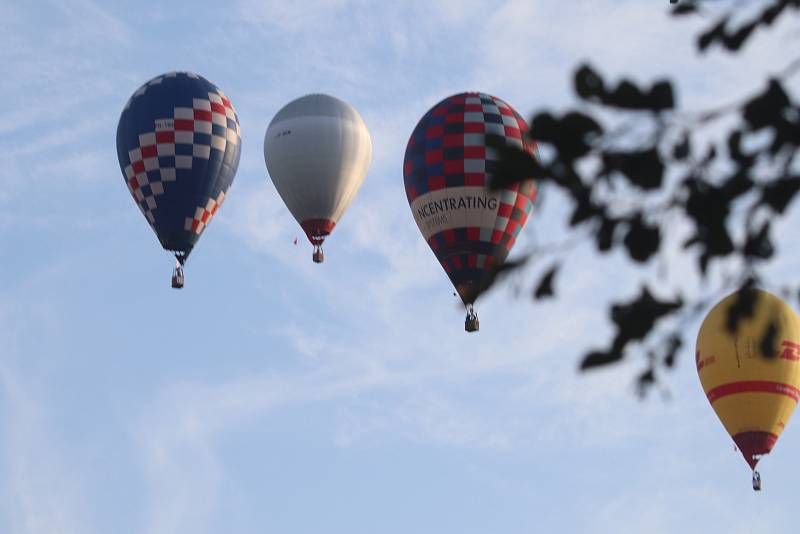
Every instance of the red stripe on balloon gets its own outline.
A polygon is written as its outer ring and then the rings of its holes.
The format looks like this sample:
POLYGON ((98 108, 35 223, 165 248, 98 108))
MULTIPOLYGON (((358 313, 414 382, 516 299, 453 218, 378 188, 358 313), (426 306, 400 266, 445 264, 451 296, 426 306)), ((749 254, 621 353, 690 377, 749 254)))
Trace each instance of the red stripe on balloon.
POLYGON ((725 396, 742 393, 769 393, 786 395, 791 398, 796 402, 800 401, 800 390, 788 384, 778 382, 766 381, 742 381, 722 385, 712 389, 707 392, 707 399, 713 404, 717 400, 725 396))

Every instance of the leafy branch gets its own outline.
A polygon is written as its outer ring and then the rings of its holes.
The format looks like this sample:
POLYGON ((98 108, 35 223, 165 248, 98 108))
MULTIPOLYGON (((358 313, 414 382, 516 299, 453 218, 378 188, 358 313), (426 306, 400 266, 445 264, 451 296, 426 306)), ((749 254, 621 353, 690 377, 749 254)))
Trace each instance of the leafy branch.
MULTIPOLYGON (((612 84, 593 65, 583 64, 575 70, 573 87, 584 106, 557 114, 546 109, 535 114, 530 123, 530 135, 541 149, 538 160, 521 150, 488 140, 501 154, 502 164, 491 186, 497 189, 530 177, 562 192, 570 204, 569 243, 537 249, 537 258, 552 257, 532 291, 534 299, 557 298, 557 274, 568 260, 563 253, 578 241, 589 242, 601 255, 622 249, 635 269, 646 268, 681 228, 691 228, 681 247, 695 259, 699 277, 711 284, 709 270, 716 262, 736 260, 737 272, 717 285, 716 296, 739 287, 770 284, 759 272, 778 253, 772 234, 776 221, 787 214, 800 188, 797 154, 800 146, 800 106, 787 89, 786 80, 800 70, 800 56, 760 88, 725 105, 698 112, 677 110, 674 83, 667 77, 642 86, 626 78, 612 84), (715 140, 706 133, 711 126, 724 129, 723 139, 715 140), (617 128, 604 126, 616 118, 617 128)), ((605 348, 588 350, 580 362, 581 371, 618 362, 635 349, 644 354, 646 365, 637 382, 642 395, 656 382, 659 369, 672 367, 683 341, 685 325, 710 304, 707 300, 679 294, 659 300, 644 282, 639 295, 631 300, 609 303, 608 314, 616 332, 605 348)), ((696 48, 703 54, 715 46, 730 54, 741 52, 759 28, 771 28, 779 18, 800 13, 800 0, 772 0, 755 16, 734 26, 730 9, 715 20, 697 37, 696 48)), ((670 13, 677 17, 708 15, 704 0, 676 4, 670 13)), ((500 271, 491 273, 479 292, 489 290, 500 271)), ((502 267, 504 274, 525 264, 525 260, 502 267)))

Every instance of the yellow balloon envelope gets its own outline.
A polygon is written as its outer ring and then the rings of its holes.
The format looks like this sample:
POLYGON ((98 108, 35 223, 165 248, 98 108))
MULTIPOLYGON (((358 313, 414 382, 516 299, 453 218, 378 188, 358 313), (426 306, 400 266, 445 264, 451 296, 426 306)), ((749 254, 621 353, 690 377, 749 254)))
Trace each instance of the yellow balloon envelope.
POLYGON ((733 332, 728 327, 729 310, 739 301, 740 292, 729 295, 715 306, 704 319, 698 335, 696 347, 696 364, 700 380, 710 403, 727 431, 732 437, 748 464, 754 469, 761 456, 769 453, 783 430, 800 398, 800 319, 788 304, 773 294, 760 290, 747 290, 755 299, 752 314, 741 319, 733 332))

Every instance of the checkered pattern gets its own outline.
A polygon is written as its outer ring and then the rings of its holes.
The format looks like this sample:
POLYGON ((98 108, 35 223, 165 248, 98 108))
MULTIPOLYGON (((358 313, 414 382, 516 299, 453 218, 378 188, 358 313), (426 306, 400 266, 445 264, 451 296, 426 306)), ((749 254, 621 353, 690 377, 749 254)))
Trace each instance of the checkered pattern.
POLYGON ((188 253, 218 207, 233 180, 241 149, 241 134, 238 118, 231 102, 220 89, 198 75, 184 72, 174 72, 157 77, 140 87, 129 100, 123 112, 117 134, 117 146, 120 165, 127 185, 135 201, 166 249, 188 253), (187 227, 183 222, 196 218, 200 221, 187 227), (201 208, 208 211, 199 215, 195 211, 201 208))
POLYGON ((181 72, 173 71, 156 77, 142 85, 131 97, 126 104, 124 109, 128 109, 132 101, 137 97, 144 95, 149 88, 161 84, 165 79, 176 78, 179 76, 184 76, 188 78, 197 80, 201 78, 197 74, 189 72, 181 72))
MULTIPOLYGON (((228 143, 238 145, 240 138, 240 128, 235 111, 229 99, 220 91, 209 92, 207 99, 193 98, 191 107, 176 107, 171 121, 164 121, 162 127, 156 126, 156 130, 139 135, 139 146, 128 152, 130 163, 124 169, 129 189, 142 212, 151 224, 155 224, 154 210, 157 206, 156 197, 164 193, 164 183, 176 181, 176 169, 192 169, 194 158, 209 160, 212 150, 225 151, 228 143)), ((142 87, 148 87, 151 82, 142 87)))
POLYGON ((208 224, 224 201, 225 197, 225 192, 220 192, 217 198, 209 198, 207 202, 204 206, 198 206, 195 211, 194 217, 186 217, 184 229, 191 232, 199 236, 208 224))
MULTIPOLYGON (((464 186, 485 187, 500 165, 497 151, 487 145, 487 136, 495 136, 507 144, 535 153, 535 143, 526 136, 528 128, 523 118, 501 99, 482 93, 463 93, 447 98, 432 108, 420 121, 409 139, 404 162, 405 189, 409 203, 431 191, 464 186)), ((493 225, 486 227, 465 227, 441 231, 428 239, 428 243, 455 285, 460 291, 478 282, 484 269, 505 259, 532 211, 537 189, 533 181, 529 180, 500 191, 499 206, 493 225)))

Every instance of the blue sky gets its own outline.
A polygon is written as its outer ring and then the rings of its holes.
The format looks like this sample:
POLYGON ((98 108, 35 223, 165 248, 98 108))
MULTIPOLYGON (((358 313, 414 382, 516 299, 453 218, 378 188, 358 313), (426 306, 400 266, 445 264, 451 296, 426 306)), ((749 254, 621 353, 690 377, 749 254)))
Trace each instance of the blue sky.
MULTIPOLYGON (((0 533, 346 533, 709 532, 786 532, 794 529, 800 423, 789 424, 773 454, 761 463, 766 491, 752 493, 747 467, 704 398, 692 363, 693 323, 675 371, 663 378, 671 400, 654 395, 642 403, 634 396, 633 379, 643 363, 634 358, 612 369, 581 375, 576 372, 580 351, 604 343, 610 332, 604 305, 609 295, 633 296, 657 268, 634 274, 619 256, 596 258, 590 248, 576 250, 559 278, 559 300, 533 305, 527 296, 539 266, 516 277, 478 303, 482 331, 468 336, 451 286, 415 226, 402 187, 402 161, 407 139, 420 116, 439 99, 468 89, 496 94, 528 118, 537 109, 574 104, 570 83, 573 66, 586 58, 614 77, 634 71, 641 82, 669 73, 681 80, 679 100, 691 110, 738 99, 786 63, 797 42, 785 24, 734 60, 717 52, 702 60, 692 50, 699 24, 669 19, 666 0, 375 1, 344 0, 192 2, 0 1, 0 93, 0 160, 0 533), (114 151, 117 119, 131 92, 151 77, 172 70, 192 70, 214 82, 231 98, 240 116, 243 146, 237 177, 220 212, 192 255, 184 291, 169 289, 170 255, 162 251, 123 183, 114 151), (310 92, 329 92, 359 109, 373 136, 373 163, 361 191, 326 245, 326 263, 312 265, 309 246, 267 177, 262 151, 263 134, 274 113, 290 100, 310 92)), ((530 221, 515 251, 562 236, 565 205, 553 194, 530 221)), ((705 290, 674 246, 665 258, 676 271, 660 285, 666 296, 677 288, 705 290)), ((788 281, 800 266, 797 255, 784 251, 769 272, 788 281)), ((797 248, 796 213, 777 229, 781 251, 797 248)))

